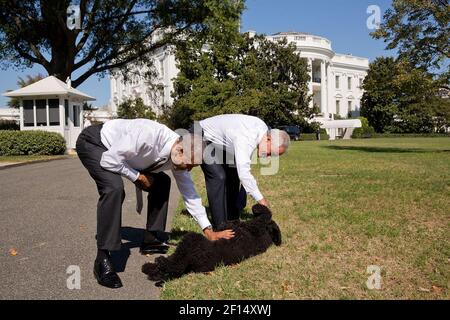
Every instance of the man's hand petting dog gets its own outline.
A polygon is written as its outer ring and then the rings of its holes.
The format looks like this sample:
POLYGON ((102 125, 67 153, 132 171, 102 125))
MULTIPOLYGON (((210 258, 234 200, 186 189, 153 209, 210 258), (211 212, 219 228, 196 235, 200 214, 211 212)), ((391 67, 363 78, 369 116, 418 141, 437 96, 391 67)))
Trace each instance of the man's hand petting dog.
POLYGON ((137 180, 135 181, 135 185, 139 187, 141 189, 145 191, 150 189, 154 181, 154 179, 152 176, 141 173, 140 173, 137 180))
POLYGON ((258 204, 262 205, 268 208, 270 207, 270 205, 268 201, 269 200, 263 199, 259 201, 258 200, 258 204))
POLYGON ((214 232, 213 230, 209 229, 205 229, 204 232, 205 237, 209 240, 212 241, 216 241, 222 239, 226 239, 228 240, 234 237, 234 231, 230 229, 231 230, 226 230, 218 232, 214 232))

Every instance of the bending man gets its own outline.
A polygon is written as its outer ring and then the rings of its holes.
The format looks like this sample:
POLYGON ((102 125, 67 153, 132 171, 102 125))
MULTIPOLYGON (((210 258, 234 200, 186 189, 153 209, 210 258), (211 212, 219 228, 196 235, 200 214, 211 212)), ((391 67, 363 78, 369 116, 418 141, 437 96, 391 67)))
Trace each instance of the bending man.
POLYGON ((208 199, 212 215, 213 224, 216 228, 228 220, 236 220, 240 218, 241 207, 238 200, 241 184, 248 193, 260 204, 269 206, 267 199, 263 196, 258 187, 255 179, 251 173, 251 158, 254 151, 258 149, 258 157, 278 156, 284 154, 288 149, 290 142, 289 136, 286 132, 278 130, 269 130, 268 126, 259 118, 251 116, 236 114, 221 115, 203 120, 194 125, 191 131, 202 131, 205 140, 208 144, 212 144, 214 148, 207 148, 209 152, 212 149, 212 153, 206 152, 201 168, 204 173, 208 199), (200 130, 195 127, 200 126, 200 130))
POLYGON ((163 171, 171 169, 183 198, 187 209, 199 225, 208 239, 213 240, 233 237, 233 231, 213 232, 205 210, 192 182, 189 172, 195 165, 193 159, 196 153, 202 152, 201 143, 199 149, 193 136, 186 136, 190 139, 184 139, 167 127, 156 122, 142 119, 132 120, 123 120, 119 119, 110 121, 102 125, 88 127, 79 136, 76 147, 79 158, 97 184, 99 199, 97 207, 97 243, 98 251, 94 266, 94 274, 99 284, 111 288, 118 288, 123 285, 110 260, 110 252, 120 250, 121 246, 121 226, 122 206, 125 196, 124 185, 122 179, 124 177, 135 183, 138 188, 149 192, 148 198, 147 226, 141 248, 142 254, 167 252, 168 247, 161 235, 165 229, 171 180, 163 171))

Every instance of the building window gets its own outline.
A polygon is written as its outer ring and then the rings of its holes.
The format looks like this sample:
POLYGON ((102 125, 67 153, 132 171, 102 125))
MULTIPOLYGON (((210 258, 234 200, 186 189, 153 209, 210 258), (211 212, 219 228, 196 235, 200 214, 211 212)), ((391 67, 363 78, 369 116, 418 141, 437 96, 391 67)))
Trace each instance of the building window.
POLYGON ((74 127, 80 127, 80 106, 78 105, 73 105, 73 123, 74 127))
POLYGON ((348 101, 348 113, 350 114, 352 111, 352 101, 348 101))
POLYGON ((42 100, 36 100, 36 125, 39 126, 47 126, 47 111, 46 100, 40 99, 42 100))
POLYGON ((336 114, 339 115, 340 115, 340 100, 336 100, 336 114))
POLYGON ((348 90, 352 90, 352 78, 350 77, 348 77, 348 90))
POLYGON ((295 36, 295 40, 298 41, 305 41, 306 40, 306 36, 295 36))
POLYGON ((23 103, 23 108, 24 126, 27 127, 34 126, 34 104, 33 100, 24 100, 23 103))
POLYGON ((340 77, 337 75, 335 79, 336 83, 336 89, 339 89, 340 87, 340 77))
POLYGON ((49 118, 50 126, 59 126, 60 124, 59 104, 59 99, 50 99, 48 100, 49 110, 49 118))
POLYGON ((65 126, 68 126, 69 124, 69 102, 66 98, 64 101, 65 117, 65 126))
POLYGON ((359 80, 359 87, 362 88, 363 84, 363 80, 361 77, 359 80))

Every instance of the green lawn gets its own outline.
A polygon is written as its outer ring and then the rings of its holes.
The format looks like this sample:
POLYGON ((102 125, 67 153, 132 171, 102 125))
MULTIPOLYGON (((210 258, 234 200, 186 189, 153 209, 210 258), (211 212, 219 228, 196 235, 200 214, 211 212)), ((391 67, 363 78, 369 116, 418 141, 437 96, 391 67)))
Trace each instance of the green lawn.
POLYGON ((0 156, 0 163, 16 163, 29 162, 45 160, 49 160, 63 158, 68 156, 64 155, 50 156, 34 155, 26 155, 22 156, 0 156))
MULTIPOLYGON (((328 142, 295 142, 286 156, 282 157, 280 172, 274 176, 260 177, 258 167, 253 168, 261 189, 271 203, 275 219, 281 227, 285 243, 280 247, 273 247, 266 253, 235 266, 219 268, 211 274, 192 274, 166 284, 162 293, 162 299, 397 299, 450 299, 450 138, 400 138, 394 139, 360 140, 328 142), (368 265, 376 265, 382 267, 382 290, 369 290, 366 286, 368 265)), ((175 235, 188 230, 199 230, 191 218, 177 213, 174 223, 175 235)), ((203 177, 198 169, 193 173, 196 182, 204 197, 203 177)))

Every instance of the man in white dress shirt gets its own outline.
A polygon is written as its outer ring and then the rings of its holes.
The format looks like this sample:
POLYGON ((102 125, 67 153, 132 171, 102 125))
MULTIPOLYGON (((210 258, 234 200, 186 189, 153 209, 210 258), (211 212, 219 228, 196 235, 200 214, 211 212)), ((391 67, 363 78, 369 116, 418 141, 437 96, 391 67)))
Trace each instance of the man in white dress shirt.
POLYGON ((209 221, 201 200, 196 191, 189 172, 195 165, 193 160, 197 152, 202 152, 202 144, 198 147, 193 136, 189 135, 182 138, 168 127, 153 121, 143 119, 131 120, 111 120, 103 125, 96 125, 86 128, 79 136, 76 147, 79 158, 97 184, 99 199, 97 207, 97 243, 98 251, 94 266, 94 273, 100 285, 112 288, 120 288, 122 284, 110 261, 110 251, 121 250, 121 226, 122 206, 125 196, 124 185, 122 179, 124 177, 135 183, 137 187, 148 192, 148 208, 147 225, 141 250, 142 254, 167 252, 168 247, 163 237, 166 223, 171 180, 163 171, 171 169, 188 211, 199 225, 208 239, 213 240, 233 237, 233 231, 214 232, 209 221))
MULTIPOLYGON (((257 148, 259 157, 278 156, 284 154, 288 149, 290 142, 289 136, 286 132, 278 130, 269 130, 268 126, 260 119, 256 117, 238 114, 231 114, 212 117, 198 122, 203 134, 204 140, 213 145, 214 147, 211 155, 205 154, 203 163, 201 167, 204 173, 209 205, 211 210, 213 226, 216 227, 229 220, 236 220, 240 218, 239 214, 241 209, 238 203, 240 185, 260 204, 269 206, 268 201, 259 190, 257 183, 251 172, 251 161, 252 155, 257 148), (218 152, 224 154, 218 156, 218 152)), ((191 131, 198 131, 195 124, 191 131)))

